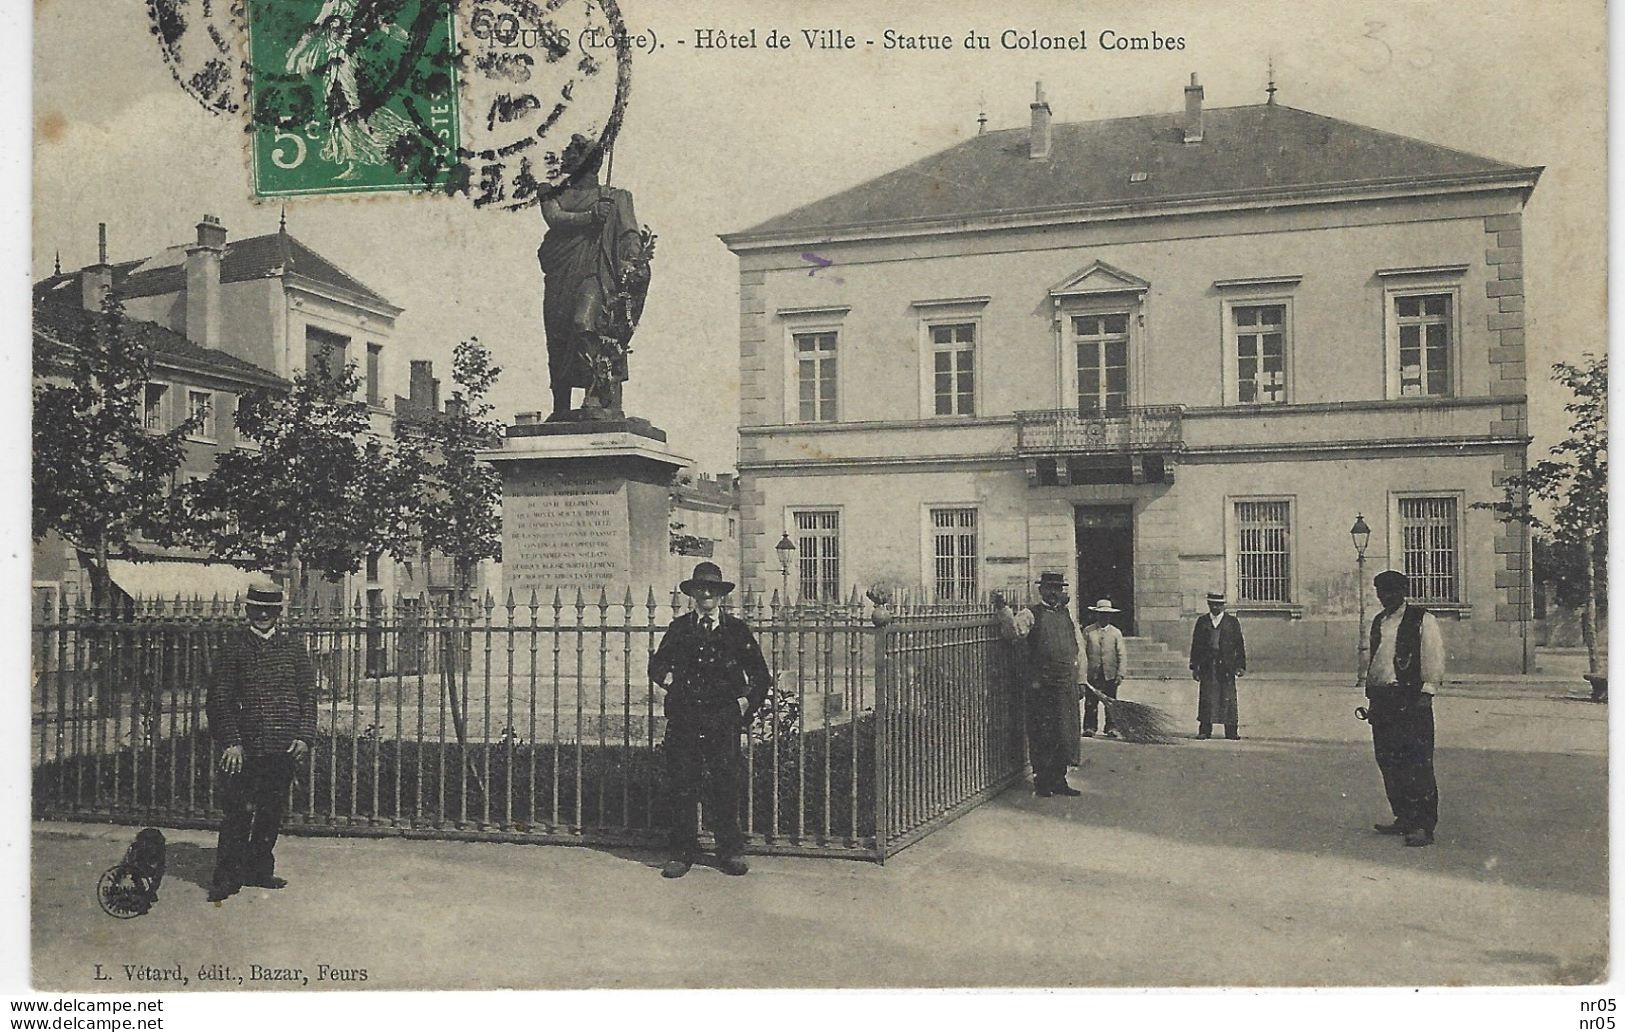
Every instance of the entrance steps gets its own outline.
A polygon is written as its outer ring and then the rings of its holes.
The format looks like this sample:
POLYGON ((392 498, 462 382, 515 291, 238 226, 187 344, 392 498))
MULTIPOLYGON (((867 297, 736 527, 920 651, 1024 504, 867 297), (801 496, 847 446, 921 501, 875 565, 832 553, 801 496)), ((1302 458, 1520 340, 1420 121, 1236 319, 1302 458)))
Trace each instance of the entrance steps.
POLYGON ((1128 660, 1126 676, 1138 678, 1188 678, 1190 674, 1188 656, 1171 648, 1164 642, 1149 637, 1127 636, 1125 640, 1128 660))

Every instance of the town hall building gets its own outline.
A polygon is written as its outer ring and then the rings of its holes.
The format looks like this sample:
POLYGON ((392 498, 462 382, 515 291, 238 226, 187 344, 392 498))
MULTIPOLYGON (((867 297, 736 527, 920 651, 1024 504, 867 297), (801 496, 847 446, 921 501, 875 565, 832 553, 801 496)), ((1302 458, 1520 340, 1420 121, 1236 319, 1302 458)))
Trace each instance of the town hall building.
POLYGON ((1354 670, 1361 592, 1374 613, 1368 575, 1390 566, 1410 575, 1415 596, 1441 617, 1454 671, 1521 669, 1531 604, 1528 534, 1483 508, 1528 461, 1522 211, 1541 172, 1274 103, 1207 110, 1193 74, 1182 112, 1078 123, 1054 122, 1040 86, 1027 128, 983 133, 902 169, 723 238, 740 262, 741 340, 740 518, 745 584, 775 585, 782 535, 796 545, 794 587, 802 601, 848 597, 854 584, 916 585, 937 601, 977 599, 996 589, 1026 593, 1041 570, 1065 571, 1076 604, 1111 597, 1126 631, 1184 649, 1207 590, 1224 590, 1244 622, 1255 668, 1354 670), (1362 583, 1350 531, 1358 515, 1371 530, 1362 583))

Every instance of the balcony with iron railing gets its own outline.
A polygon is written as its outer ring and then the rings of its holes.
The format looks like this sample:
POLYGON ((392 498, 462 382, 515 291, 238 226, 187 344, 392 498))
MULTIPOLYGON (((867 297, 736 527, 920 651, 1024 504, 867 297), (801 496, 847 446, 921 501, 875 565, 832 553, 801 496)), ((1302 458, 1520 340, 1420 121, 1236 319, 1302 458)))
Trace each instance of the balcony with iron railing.
POLYGON ((1076 408, 1017 412, 1017 453, 1024 456, 1130 456, 1138 454, 1175 454, 1184 449, 1182 421, 1184 407, 1179 405, 1128 407, 1117 410, 1090 411, 1076 408))

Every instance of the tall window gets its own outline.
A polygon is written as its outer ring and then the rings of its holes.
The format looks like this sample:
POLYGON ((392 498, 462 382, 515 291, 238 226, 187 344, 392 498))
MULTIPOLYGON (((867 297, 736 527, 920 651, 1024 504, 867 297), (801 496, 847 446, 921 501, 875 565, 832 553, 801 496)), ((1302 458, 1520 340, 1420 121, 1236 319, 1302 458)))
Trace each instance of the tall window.
POLYGON ((978 588, 978 547, 976 510, 972 508, 931 509, 934 591, 937 601, 970 601, 976 599, 978 588))
POLYGON ((934 410, 935 415, 975 415, 975 322, 932 325, 930 329, 932 343, 934 410))
POLYGON ((1459 602, 1458 521, 1457 499, 1451 497, 1413 497, 1399 499, 1399 521, 1404 572, 1409 580, 1411 594, 1421 602, 1459 602))
POLYGON ((1285 304, 1238 305, 1231 308, 1235 337, 1237 369, 1237 400, 1241 403, 1284 403, 1286 399, 1286 351, 1285 304))
POLYGON ((189 390, 187 394, 187 404, 188 420, 197 420, 197 427, 191 433, 192 437, 205 440, 215 440, 213 417, 213 394, 207 391, 189 390))
POLYGON ((1398 334, 1399 396, 1445 396, 1451 394, 1452 298, 1450 294, 1429 294, 1397 295, 1393 297, 1395 326, 1398 334))
POLYGON ((158 431, 165 429, 164 412, 164 402, 168 389, 165 384, 147 383, 144 390, 143 403, 143 425, 146 429, 158 431))
POLYGON ((382 364, 382 345, 371 343, 367 345, 366 389, 368 404, 380 407, 383 403, 382 364))
POLYGON ((306 369, 314 374, 317 370, 325 367, 327 375, 334 377, 341 375, 347 364, 347 349, 349 342, 348 338, 313 327, 306 327, 306 369))
POLYGON ((795 511, 794 518, 797 534, 800 598, 809 601, 841 601, 840 538, 839 513, 830 510, 795 511))
POLYGON ((837 417, 837 333, 833 331, 812 333, 799 333, 794 335, 798 366, 799 418, 801 422, 835 421, 837 417))
POLYGON ((1291 602, 1291 554, 1290 503, 1285 500, 1239 501, 1235 503, 1238 567, 1238 597, 1241 602, 1280 603, 1291 602))
POLYGON ((1080 413, 1087 415, 1102 414, 1120 414, 1126 410, 1128 394, 1128 316, 1124 313, 1076 316, 1071 317, 1072 332, 1077 358, 1077 378, 1080 413))

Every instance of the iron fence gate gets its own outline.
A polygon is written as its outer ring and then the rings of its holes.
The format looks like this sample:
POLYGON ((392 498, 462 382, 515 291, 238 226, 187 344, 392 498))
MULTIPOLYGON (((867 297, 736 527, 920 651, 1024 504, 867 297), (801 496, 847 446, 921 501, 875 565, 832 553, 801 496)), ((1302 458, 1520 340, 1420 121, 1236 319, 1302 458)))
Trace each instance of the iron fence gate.
MULTIPOLYGON (((302 637, 317 667, 318 737, 299 767, 285 829, 293 833, 412 836, 534 842, 652 844, 660 841, 663 719, 659 692, 646 681, 647 660, 684 600, 611 600, 603 593, 439 608, 411 599, 291 607, 283 627, 302 637)), ((882 859, 998 791, 1023 771, 1018 692, 1009 691, 997 631, 986 609, 971 605, 906 607, 884 626, 872 626, 859 602, 814 606, 768 605, 748 596, 739 612, 755 629, 777 683, 746 737, 741 818, 752 851, 882 859)), ((33 626, 33 795, 35 816, 203 827, 218 821, 216 751, 209 739, 203 708, 213 660, 224 634, 242 623, 240 604, 176 600, 101 612, 45 606, 33 626)))

